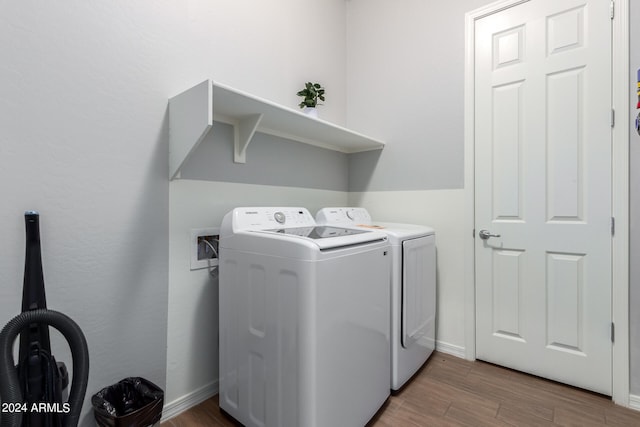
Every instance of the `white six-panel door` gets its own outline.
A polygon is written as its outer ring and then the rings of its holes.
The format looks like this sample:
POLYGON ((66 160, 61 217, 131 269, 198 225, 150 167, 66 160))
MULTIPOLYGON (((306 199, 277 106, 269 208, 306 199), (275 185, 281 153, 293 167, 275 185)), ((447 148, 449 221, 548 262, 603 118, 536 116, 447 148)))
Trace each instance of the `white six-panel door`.
POLYGON ((477 358, 602 393, 611 394, 611 39, 609 0, 532 0, 478 20, 475 29, 475 156, 476 352, 477 358), (498 236, 482 239, 477 235, 481 229, 498 236))

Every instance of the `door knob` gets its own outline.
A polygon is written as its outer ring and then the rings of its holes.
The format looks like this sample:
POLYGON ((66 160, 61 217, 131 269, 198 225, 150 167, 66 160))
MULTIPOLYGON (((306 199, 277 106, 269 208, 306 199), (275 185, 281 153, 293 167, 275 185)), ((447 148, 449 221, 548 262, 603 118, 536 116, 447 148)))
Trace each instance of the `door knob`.
POLYGON ((499 234, 492 234, 490 231, 486 230, 480 230, 479 232, 479 236, 481 239, 486 240, 492 237, 501 237, 501 235, 499 234))

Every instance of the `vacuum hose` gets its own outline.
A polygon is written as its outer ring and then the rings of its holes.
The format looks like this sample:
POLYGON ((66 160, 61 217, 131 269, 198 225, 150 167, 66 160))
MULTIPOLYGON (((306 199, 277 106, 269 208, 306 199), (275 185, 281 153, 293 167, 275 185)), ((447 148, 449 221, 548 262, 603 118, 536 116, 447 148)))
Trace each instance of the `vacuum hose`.
MULTIPOLYGON (((23 312, 11 320, 0 332, 0 398, 3 403, 23 403, 23 398, 17 370, 14 365, 13 352, 13 344, 20 332, 34 323, 49 325, 57 329, 66 338, 71 350, 73 365, 72 384, 68 400, 70 412, 63 416, 63 427, 77 427, 86 391, 89 372, 89 356, 86 340, 80 328, 71 318, 59 312, 46 309, 37 309, 23 312)), ((22 414, 18 411, 11 413, 5 413, 0 420, 0 427, 20 427, 22 422, 22 414)))

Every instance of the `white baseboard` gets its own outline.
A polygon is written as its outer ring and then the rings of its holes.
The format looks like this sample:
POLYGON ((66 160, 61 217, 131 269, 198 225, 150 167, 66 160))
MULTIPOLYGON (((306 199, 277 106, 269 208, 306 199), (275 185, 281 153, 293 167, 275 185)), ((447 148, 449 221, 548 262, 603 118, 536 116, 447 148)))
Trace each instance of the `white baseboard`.
POLYGON ((640 395, 634 395, 630 394, 629 397, 629 406, 631 409, 640 410, 640 395))
POLYGON ((455 345, 448 343, 440 341, 436 341, 436 351, 448 354, 461 358, 465 358, 465 348, 462 346, 455 345))
POLYGON ((211 397, 218 393, 218 380, 216 380, 196 390, 169 403, 164 405, 162 417, 161 421, 163 422, 178 415, 183 412, 211 397))

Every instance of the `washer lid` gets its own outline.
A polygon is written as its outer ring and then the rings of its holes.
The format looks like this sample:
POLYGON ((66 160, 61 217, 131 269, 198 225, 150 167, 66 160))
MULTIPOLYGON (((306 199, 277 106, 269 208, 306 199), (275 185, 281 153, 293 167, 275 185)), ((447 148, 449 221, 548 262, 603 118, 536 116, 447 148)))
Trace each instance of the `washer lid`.
POLYGON ((347 246, 359 245, 373 242, 377 242, 387 240, 386 235, 382 233, 354 228, 346 228, 330 226, 312 226, 308 227, 283 228, 263 230, 254 230, 255 233, 268 233, 274 235, 273 237, 282 236, 298 238, 309 240, 318 246, 320 250, 334 249, 347 246))
POLYGON ((288 228, 265 230, 273 232, 306 237, 313 239, 322 239, 347 236, 358 234, 367 233, 366 230, 343 228, 328 226, 316 226, 312 227, 304 227, 288 228))

